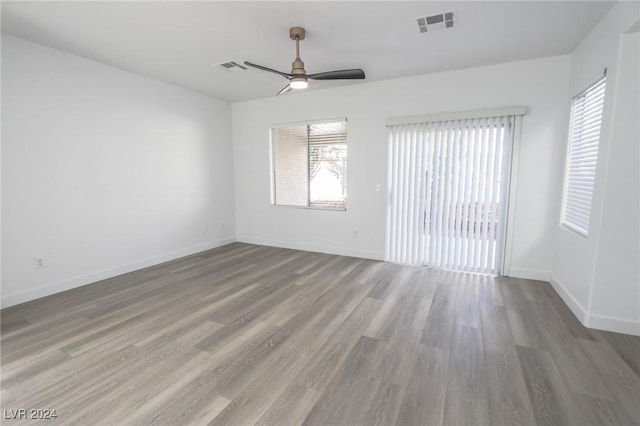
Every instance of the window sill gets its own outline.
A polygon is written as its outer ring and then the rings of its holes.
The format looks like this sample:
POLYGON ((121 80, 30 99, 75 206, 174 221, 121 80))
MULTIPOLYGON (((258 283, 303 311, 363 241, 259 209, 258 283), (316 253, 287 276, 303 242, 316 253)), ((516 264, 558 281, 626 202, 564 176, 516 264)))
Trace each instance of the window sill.
POLYGON ((275 204, 271 204, 271 207, 280 208, 302 209, 307 210, 333 211, 342 212, 346 212, 348 208, 344 207, 334 207, 312 206, 303 206, 287 205, 275 204))

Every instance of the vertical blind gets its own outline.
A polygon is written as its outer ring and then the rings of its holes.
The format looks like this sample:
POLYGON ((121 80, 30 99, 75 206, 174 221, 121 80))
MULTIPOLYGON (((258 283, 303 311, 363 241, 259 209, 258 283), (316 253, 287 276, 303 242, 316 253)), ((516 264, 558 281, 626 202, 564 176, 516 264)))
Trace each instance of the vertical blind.
POLYGON ((504 247, 506 182, 509 172, 514 116, 441 121, 426 123, 391 125, 389 129, 389 178, 390 199, 388 212, 386 257, 388 261, 405 264, 424 265, 434 268, 496 274, 500 272, 504 247))
POLYGON ((588 236, 592 199, 594 187, 600 134, 604 104, 606 77, 597 82, 572 100, 567 157, 566 161, 561 220, 562 225, 583 236, 588 236))

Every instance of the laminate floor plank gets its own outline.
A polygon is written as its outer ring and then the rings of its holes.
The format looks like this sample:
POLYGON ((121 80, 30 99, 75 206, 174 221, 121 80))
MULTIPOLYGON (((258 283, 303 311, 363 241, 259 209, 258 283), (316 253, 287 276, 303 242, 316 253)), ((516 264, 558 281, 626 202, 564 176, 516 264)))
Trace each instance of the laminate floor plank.
POLYGON ((586 354, 592 362, 595 370, 605 384, 610 400, 616 402, 617 411, 625 411, 630 419, 640 419, 640 379, 619 354, 611 346, 606 343, 580 339, 579 342, 582 346, 586 354))
POLYGON ((454 307, 455 317, 454 324, 458 326, 465 326, 475 328, 480 328, 480 312, 482 304, 478 302, 482 300, 481 293, 482 288, 478 281, 474 279, 475 277, 471 275, 463 275, 458 279, 457 285, 460 290, 456 295, 454 307))
POLYGON ((449 352, 438 348, 426 346, 421 344, 414 362, 411 378, 407 385, 396 424, 401 425, 439 425, 443 423, 449 358, 449 352))
POLYGON ((481 330, 486 367, 490 423, 496 425, 524 425, 535 424, 533 413, 517 352, 510 329, 505 307, 497 305, 492 308, 486 307, 481 312, 482 322, 481 330))
MULTIPOLYGON (((171 385, 139 407, 137 411, 130 419, 133 424, 165 424, 169 425, 182 424, 188 419, 195 419, 211 413, 209 408, 211 401, 223 398, 230 403, 229 399, 223 397, 215 392, 217 383, 216 378, 238 359, 242 358, 253 351, 262 341, 262 337, 274 333, 277 329, 264 322, 257 322, 239 334, 233 342, 215 350, 207 361, 196 367, 186 372, 171 385)), ((207 420, 210 421, 222 411, 226 405, 207 420)))
MULTIPOLYGON (((547 282, 432 270, 363 259, 239 243, 234 243, 1 310, 0 315, 0 406, 5 416, 20 408, 55 408, 57 417, 46 424, 75 425, 317 425, 640 425, 640 337, 587 329, 575 317, 547 282)), ((2 418, 2 424, 45 424, 35 420, 2 418)))
POLYGON ((620 356, 629 366, 633 370, 637 377, 640 377, 640 355, 640 341, 637 337, 618 333, 603 333, 602 334, 605 340, 620 356))
POLYGON ((30 362, 21 363, 13 368, 7 368, 2 370, 2 387, 11 388, 20 384, 28 380, 32 377, 40 377, 47 371, 71 359, 67 353, 59 350, 52 350, 43 353, 38 357, 30 360, 30 362))
POLYGON ((274 325, 279 326, 283 325, 301 312, 310 308, 317 300, 322 295, 334 287, 340 280, 323 280, 306 276, 299 276, 295 278, 295 285, 304 287, 303 291, 298 291, 293 295, 275 306, 275 308, 264 314, 263 320, 274 325))
POLYGON ((570 392, 569 396, 572 405, 575 409, 575 424, 590 426, 634 425, 638 424, 636 418, 629 416, 627 411, 618 409, 616 404, 612 401, 608 400, 601 400, 601 399, 570 392))
POLYGON ((250 375, 252 380, 236 389, 232 387, 221 391, 222 395, 235 394, 230 404, 215 417, 209 424, 213 425, 242 424, 252 424, 258 421, 275 402, 280 394, 286 391, 292 377, 296 376, 308 362, 312 355, 304 350, 288 351, 282 350, 275 361, 269 364, 269 368, 262 369, 250 375))
POLYGON ((575 393, 605 400, 610 398, 609 393, 599 375, 597 370, 587 355, 583 347, 577 339, 573 337, 570 330, 551 306, 544 304, 537 304, 531 308, 535 311, 536 322, 542 325, 542 338, 548 351, 552 356, 555 364, 568 390, 575 393))
POLYGON ((121 374, 114 378, 114 386, 102 386, 86 400, 81 409, 74 409, 67 419, 68 423, 81 425, 102 423, 107 424, 118 424, 125 422, 133 416, 139 407, 176 381, 185 373, 206 363, 213 355, 194 348, 193 343, 201 336, 218 327, 217 323, 203 322, 193 329, 173 342, 176 350, 166 353, 148 348, 143 349, 148 362, 142 363, 138 366, 138 371, 147 373, 143 374, 121 374), (155 374, 156 369, 164 367, 165 363, 175 366, 170 371, 166 371, 161 375, 155 374))
POLYGON ((455 309, 457 288, 457 282, 439 282, 434 294, 429 312, 422 332, 421 343, 426 345, 440 348, 448 351, 451 343, 456 314, 455 309))
MULTIPOLYGON (((404 289, 397 289, 401 296, 395 300, 395 305, 392 310, 393 314, 386 317, 381 326, 377 324, 378 329, 374 328, 375 333, 371 332, 371 326, 367 330, 364 335, 376 338, 381 341, 381 347, 379 363, 377 370, 377 377, 382 381, 383 385, 392 384, 398 385, 402 391, 408 383, 413 369, 414 361, 418 354, 422 334, 422 330, 431 306, 431 302, 435 287, 424 283, 419 278, 421 274, 418 268, 411 276, 404 289)), ((379 314, 371 325, 379 319, 379 314)), ((392 300, 391 296, 387 300, 392 300)))
POLYGON ((579 424, 576 411, 577 407, 573 405, 568 391, 550 353, 533 348, 517 347, 518 355, 523 371, 534 415, 538 425, 568 425, 579 424))
POLYGON ((377 360, 376 353, 379 349, 380 341, 366 336, 362 336, 344 361, 340 369, 326 389, 305 420, 303 424, 308 425, 334 424, 338 425, 355 424, 361 424, 364 416, 364 407, 369 407, 381 382, 370 373, 376 370, 377 360))
POLYGON ((367 296, 331 336, 314 354, 311 360, 293 381, 320 392, 323 392, 333 378, 355 346, 365 330, 378 310, 381 301, 367 296))
POLYGON ((7 315, 7 319, 0 321, 0 333, 4 336, 10 336, 12 334, 24 329, 33 324, 28 321, 23 319, 11 320, 7 315))
MULTIPOLYGON (((368 286, 364 286, 352 288, 339 286, 338 289, 343 295, 328 293, 322 296, 330 299, 319 303, 308 311, 302 312, 282 326, 257 349, 243 359, 239 359, 220 379, 221 394, 225 396, 231 396, 240 392, 242 385, 251 379, 252 373, 258 369, 268 370, 273 362, 278 362, 278 356, 292 357, 296 360, 316 351, 319 346, 330 337, 339 326, 343 324, 346 320, 360 304, 369 290, 368 286), (258 359, 263 364, 258 363, 258 359)), ((344 276, 341 280, 345 280, 344 276)))
POLYGON ((210 315, 210 319, 220 323, 227 324, 246 314, 251 311, 256 310, 265 311, 277 306, 281 302, 285 301, 294 296, 299 292, 303 290, 300 286, 296 286, 289 275, 280 279, 257 286, 256 291, 247 293, 233 301, 228 301, 210 315))
POLYGON ((97 375, 94 370, 98 367, 98 376, 103 377, 109 374, 110 370, 127 364, 130 358, 135 357, 140 351, 140 347, 130 346, 123 349, 99 354, 87 352, 77 357, 73 358, 46 371, 15 383, 8 388, 18 401, 32 401, 39 397, 50 397, 59 392, 64 392, 67 388, 67 383, 72 383, 74 379, 81 378, 85 371, 93 372, 87 376, 97 375))
POLYGON ((412 272, 410 269, 403 269, 401 266, 392 264, 385 264, 381 269, 380 275, 377 279, 375 285, 367 296, 369 297, 381 300, 386 299, 388 295, 392 292, 394 288, 409 279, 412 272))
MULTIPOLYGON (((504 302, 499 288, 496 284, 496 282, 506 277, 496 277, 485 275, 474 276, 476 282, 479 287, 479 301, 481 310, 485 307, 504 306, 504 302)), ((506 278, 510 280, 514 278, 506 278)))
POLYGON ((359 419, 355 424, 382 426, 393 424, 399 413, 401 406, 404 390, 402 386, 384 381, 381 381, 380 386, 377 387, 376 391, 367 407, 362 410, 364 415, 361 420, 359 419))
MULTIPOLYGON (((331 327, 330 321, 340 324, 344 321, 339 315, 348 315, 370 289, 365 286, 361 289, 340 288, 342 298, 334 294, 323 303, 319 303, 309 312, 303 312, 278 329, 251 352, 237 359, 220 371, 198 378, 198 382, 206 382, 195 392, 199 398, 186 394, 178 399, 189 403, 189 411, 197 411, 212 395, 221 395, 232 401, 216 417, 215 422, 233 423, 238 422, 240 416, 251 422, 258 420, 271 402, 270 398, 279 390, 272 388, 278 382, 282 388, 287 384, 279 381, 288 376, 295 376, 299 370, 309 359, 302 355, 308 352, 301 344, 296 343, 297 339, 303 342, 309 338, 298 337, 318 334, 312 331, 314 326, 331 327), (249 400, 255 402, 248 405, 249 400)), ((179 420, 186 421, 188 417, 184 417, 179 420)), ((339 280, 345 280, 345 276, 339 280)))
POLYGON ((407 274, 394 286, 394 292, 383 299, 379 312, 363 335, 386 341, 397 342, 402 339, 413 339, 416 343, 420 341, 422 332, 426 318, 430 310, 432 301, 435 291, 435 285, 423 279, 420 269, 416 269, 407 274))
POLYGON ((477 328, 455 325, 449 351, 449 366, 447 382, 444 417, 443 423, 447 425, 465 425, 490 424, 488 389, 486 385, 487 379, 487 368, 483 350, 481 331, 477 328))
POLYGON ((115 323, 108 328, 101 329, 95 333, 87 335, 61 347, 59 349, 73 356, 101 346, 111 349, 115 347, 123 347, 133 344, 140 343, 141 339, 145 340, 159 333, 170 331, 176 322, 185 318, 185 309, 188 305, 190 313, 197 312, 206 306, 202 301, 193 302, 193 293, 190 299, 188 293, 193 289, 188 289, 187 295, 177 294, 173 299, 173 304, 168 301, 148 302, 154 307, 120 322, 116 322, 119 315, 109 315, 109 322, 103 321, 102 324, 115 323))
POLYGON ((288 424, 296 425, 302 423, 318 400, 321 393, 298 383, 294 383, 282 392, 273 403, 270 407, 255 424, 257 426, 264 426, 271 425, 278 426, 282 424, 284 418, 288 424))
POLYGON ((287 344, 293 347, 304 347, 310 351, 316 352, 330 339, 335 335, 337 330, 349 323, 349 319, 368 298, 366 296, 372 287, 373 283, 361 283, 357 281, 358 272, 355 270, 349 274, 340 278, 332 289, 324 293, 316 299, 317 303, 306 310, 300 312, 297 317, 293 317, 289 322, 297 322, 296 318, 304 322, 309 317, 313 318, 301 332, 292 335, 287 344))
MULTIPOLYGON (((60 415, 60 420, 65 419, 66 407, 75 407, 82 408, 82 401, 87 392, 94 388, 99 388, 101 383, 107 385, 110 380, 124 370, 128 370, 131 365, 137 366, 143 357, 142 351, 138 348, 131 346, 113 354, 102 361, 97 372, 93 366, 84 369, 71 372, 64 370, 67 374, 63 377, 54 376, 57 380, 51 383, 41 383, 37 391, 26 391, 24 396, 15 399, 23 406, 30 407, 36 407, 53 406, 49 404, 59 404, 55 408, 60 415)), ((74 365, 71 360, 67 364, 74 365)), ((69 412, 73 409, 69 408, 69 412)))
MULTIPOLYGON (((48 334, 46 330, 22 341, 22 344, 13 342, 2 347, 2 358, 3 368, 12 368, 17 364, 23 364, 37 358, 42 354, 55 347, 57 349, 60 347, 96 333, 103 329, 103 324, 97 325, 86 319, 78 318, 76 320, 58 325, 53 324, 48 334)), ((125 318, 115 322, 118 324, 127 321, 139 320, 143 317, 143 313, 132 318, 125 318)), ((108 323, 106 328, 113 327, 113 324, 108 323)))
POLYGON ((535 313, 533 309, 533 304, 527 301, 522 290, 517 284, 501 279, 497 284, 501 292, 509 323, 514 342, 517 346, 522 346, 541 349, 546 349, 546 345, 543 339, 543 325, 538 321, 533 320, 535 313))

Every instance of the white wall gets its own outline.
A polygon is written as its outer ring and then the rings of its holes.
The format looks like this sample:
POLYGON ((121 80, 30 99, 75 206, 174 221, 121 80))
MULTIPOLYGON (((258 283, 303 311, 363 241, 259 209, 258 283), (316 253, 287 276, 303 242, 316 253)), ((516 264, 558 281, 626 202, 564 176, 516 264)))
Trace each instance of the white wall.
POLYGON ((636 33, 622 36, 620 43, 616 80, 617 84, 614 107, 610 148, 607 168, 602 225, 598 251, 592 298, 590 325, 596 328, 611 329, 624 322, 630 332, 640 335, 640 136, 640 34, 636 33))
POLYGON ((7 306, 198 251, 231 241, 235 235, 230 104, 4 34, 2 40, 2 306, 7 306), (34 257, 44 257, 46 268, 34 269, 34 257))
POLYGON ((388 117, 458 111, 518 105, 526 106, 529 111, 523 120, 514 229, 511 275, 541 279, 548 279, 560 189, 562 145, 566 135, 568 113, 566 106, 569 69, 569 56, 563 56, 397 79, 237 103, 232 105, 236 199, 237 239, 241 241, 382 259, 384 255, 386 210, 387 133, 385 122, 388 117), (323 211, 270 205, 269 188, 268 129, 272 124, 339 117, 348 117, 348 207, 346 212, 323 211), (382 184, 383 190, 377 193, 374 188, 376 184, 382 184))
MULTIPOLYGON (((552 230, 556 235, 551 281, 558 292, 580 320, 587 325, 636 334, 640 334, 640 325, 637 320, 640 303, 638 296, 638 255, 625 267, 616 272, 613 266, 616 262, 633 259, 634 246, 617 245, 617 238, 621 235, 638 242, 638 233, 628 228, 630 219, 637 227, 638 215, 633 216, 634 207, 637 203, 638 190, 633 191, 633 174, 637 176, 638 156, 631 154, 638 144, 637 127, 637 114, 629 116, 623 111, 638 102, 637 79, 629 78, 619 83, 620 64, 629 68, 634 60, 638 61, 638 51, 625 46, 622 57, 621 36, 638 21, 640 14, 640 4, 636 2, 621 2, 616 4, 575 50, 571 59, 570 96, 565 103, 569 110, 570 98, 603 76, 603 70, 607 67, 607 86, 589 234, 586 239, 558 225, 552 230), (620 195, 617 187, 622 182, 629 190, 627 197, 620 195), (608 181, 607 176, 613 171, 612 180, 608 181), (601 276, 596 282, 596 269, 601 276), (632 250, 625 255, 627 248, 632 250), (625 94, 630 97, 622 99, 625 94)), ((566 138, 562 149, 566 149, 566 138)))

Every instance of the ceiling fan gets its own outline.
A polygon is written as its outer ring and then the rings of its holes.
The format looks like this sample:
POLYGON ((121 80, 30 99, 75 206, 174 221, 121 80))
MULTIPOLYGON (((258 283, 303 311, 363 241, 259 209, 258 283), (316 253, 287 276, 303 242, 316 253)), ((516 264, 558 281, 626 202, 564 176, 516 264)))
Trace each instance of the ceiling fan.
POLYGON ((305 29, 301 27, 293 27, 289 29, 290 38, 296 42, 296 57, 292 65, 291 73, 287 73, 275 70, 270 68, 245 61, 244 64, 251 67, 281 75, 289 80, 289 83, 276 94, 279 95, 286 93, 294 89, 305 89, 308 85, 308 80, 329 80, 352 79, 365 79, 365 72, 361 69, 351 69, 330 71, 312 74, 307 74, 305 70, 303 61, 300 59, 299 46, 299 42, 305 38, 305 29))

